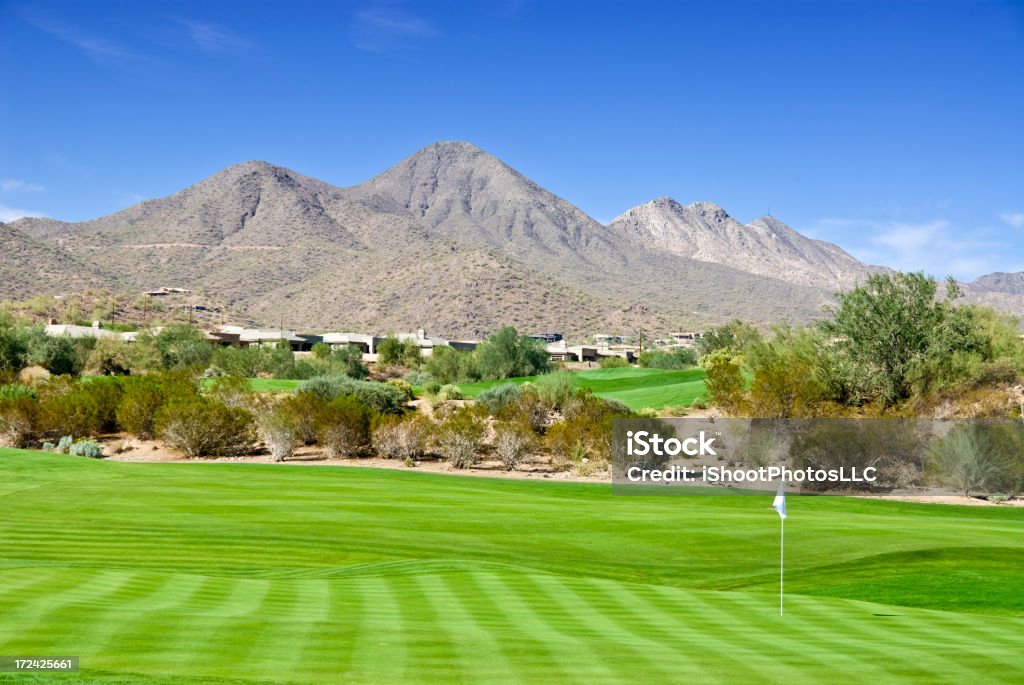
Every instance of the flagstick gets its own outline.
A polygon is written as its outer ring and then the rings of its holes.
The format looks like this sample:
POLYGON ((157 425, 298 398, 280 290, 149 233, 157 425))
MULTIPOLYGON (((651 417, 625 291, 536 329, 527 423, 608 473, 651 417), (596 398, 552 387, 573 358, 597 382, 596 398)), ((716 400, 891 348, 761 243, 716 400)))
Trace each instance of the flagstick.
POLYGON ((783 616, 784 581, 784 524, 785 518, 781 518, 780 521, 781 528, 780 529, 780 616, 783 616))

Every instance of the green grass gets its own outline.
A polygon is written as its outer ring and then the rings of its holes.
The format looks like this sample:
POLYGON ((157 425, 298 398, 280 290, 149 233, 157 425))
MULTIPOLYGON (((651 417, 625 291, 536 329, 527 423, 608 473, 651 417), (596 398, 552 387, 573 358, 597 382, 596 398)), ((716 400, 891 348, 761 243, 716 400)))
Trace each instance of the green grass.
MULTIPOLYGON (((668 406, 690 405, 695 399, 704 397, 706 373, 702 368, 696 368, 679 371, 630 367, 626 368, 600 369, 576 372, 574 376, 579 387, 592 389, 596 395, 621 401, 633 409, 651 408, 658 409, 668 406)), ((520 384, 530 381, 535 381, 538 377, 522 377, 507 380, 489 381, 459 385, 465 397, 473 398, 493 386, 510 382, 520 384)))
POLYGON ((937 506, 834 498, 791 498, 787 523, 787 606, 781 619, 777 607, 778 520, 765 497, 613 497, 608 485, 498 480, 370 469, 231 464, 147 464, 106 462, 34 452, 0 449, 0 655, 80 655, 83 672, 65 676, 0 675, 0 682, 183 683, 297 682, 320 683, 494 683, 1019 682, 1024 662, 1024 509, 937 506))

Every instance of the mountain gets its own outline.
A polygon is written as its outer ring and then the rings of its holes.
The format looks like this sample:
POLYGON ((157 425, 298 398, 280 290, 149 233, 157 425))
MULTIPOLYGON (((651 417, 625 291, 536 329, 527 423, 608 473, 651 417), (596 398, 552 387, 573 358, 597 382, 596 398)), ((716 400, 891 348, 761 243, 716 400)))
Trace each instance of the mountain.
POLYGON ((808 238, 771 216, 764 216, 749 224, 741 224, 719 206, 704 201, 684 206, 672 198, 662 197, 645 204, 632 208, 614 220, 610 226, 633 237, 638 243, 689 259, 725 265, 751 273, 774 278, 797 284, 832 290, 849 288, 872 273, 885 270, 869 266, 857 260, 833 244, 808 238))
MULTIPOLYGON (((259 320, 305 329, 414 330, 421 327, 442 335, 479 337, 506 323, 530 331, 553 330, 581 336, 601 331, 629 333, 643 327, 648 333, 700 327, 737 317, 756 322, 801 321, 818 316, 830 293, 871 271, 835 246, 807 239, 769 216, 744 227, 712 204, 684 206, 666 199, 633 209, 606 227, 471 143, 449 142, 430 145, 362 184, 344 189, 262 161, 235 165, 168 197, 145 201, 109 216, 78 223, 26 218, 11 225, 18 242, 50 250, 31 261, 61 274, 72 259, 76 269, 110 287, 141 290, 160 286, 185 287, 259 320)), ((11 272, 21 292, 51 292, 64 282, 34 279, 25 269, 11 272)), ((13 264, 4 234, 0 267, 13 264)))
POLYGON ((1015 272, 1011 273, 1001 272, 996 272, 978 278, 966 285, 974 293, 1002 293, 1012 295, 1024 296, 1024 272, 1015 272))
POLYGON ((111 278, 59 247, 31 237, 13 225, 0 223, 0 243, 2 254, 0 258, 0 299, 14 299, 42 293, 54 294, 65 291, 78 291, 112 282, 111 278))

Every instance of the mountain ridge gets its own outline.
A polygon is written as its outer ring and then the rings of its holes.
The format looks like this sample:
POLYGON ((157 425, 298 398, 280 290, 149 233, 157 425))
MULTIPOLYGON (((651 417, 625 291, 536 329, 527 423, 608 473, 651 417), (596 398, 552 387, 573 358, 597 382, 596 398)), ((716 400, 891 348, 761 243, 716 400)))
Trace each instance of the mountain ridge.
POLYGON ((835 245, 806 238, 771 216, 742 225, 715 203, 682 204, 665 197, 629 210, 606 226, 472 143, 442 141, 424 148, 362 183, 342 188, 259 159, 235 164, 166 197, 148 200, 110 215, 78 223, 26 218, 12 224, 29 266, 11 270, 21 292, 44 292, 72 285, 62 279, 32 280, 30 273, 46 272, 47 264, 73 264, 109 288, 142 289, 171 284, 208 294, 249 316, 277 323, 284 317, 296 328, 361 328, 375 331, 429 329, 448 335, 480 337, 505 324, 577 334, 697 328, 737 317, 766 324, 781 320, 801 322, 818 316, 832 293, 882 268, 861 264, 835 245))

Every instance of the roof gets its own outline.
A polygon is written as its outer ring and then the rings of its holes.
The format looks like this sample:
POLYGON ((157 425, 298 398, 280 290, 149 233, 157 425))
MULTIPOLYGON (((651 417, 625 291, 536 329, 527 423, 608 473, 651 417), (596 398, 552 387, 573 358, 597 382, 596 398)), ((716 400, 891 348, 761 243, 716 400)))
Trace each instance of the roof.
POLYGON ((112 337, 123 338, 122 334, 117 332, 107 330, 97 327, 70 325, 50 324, 45 327, 46 334, 53 337, 67 337, 80 339, 85 338, 97 338, 112 337))

